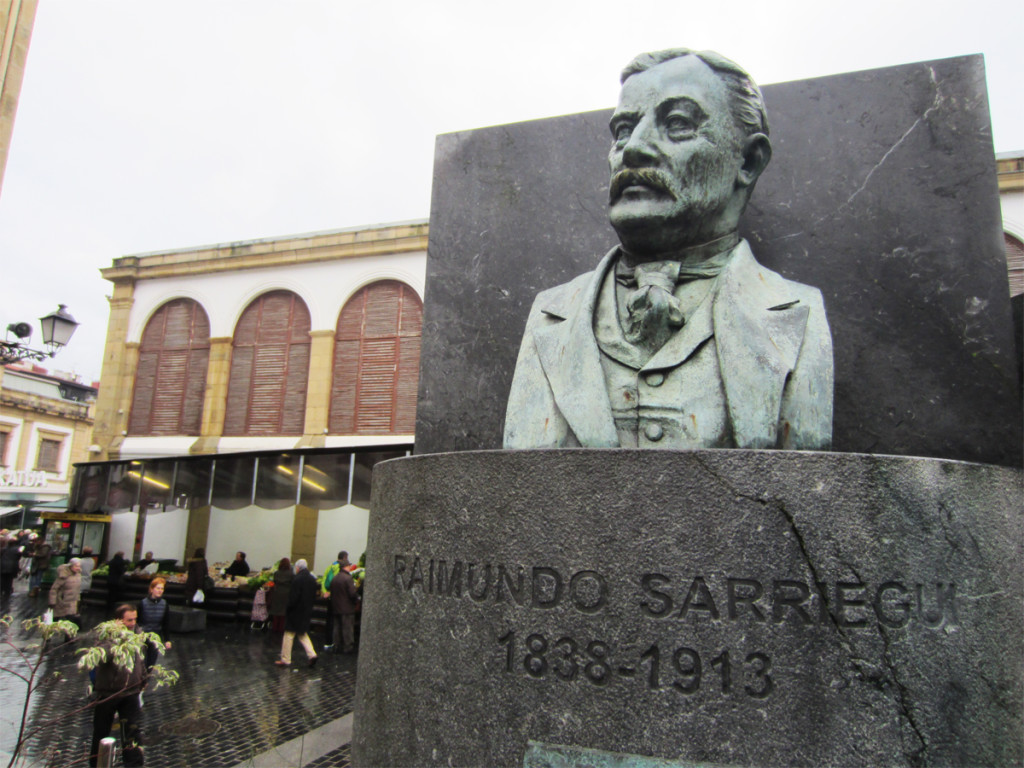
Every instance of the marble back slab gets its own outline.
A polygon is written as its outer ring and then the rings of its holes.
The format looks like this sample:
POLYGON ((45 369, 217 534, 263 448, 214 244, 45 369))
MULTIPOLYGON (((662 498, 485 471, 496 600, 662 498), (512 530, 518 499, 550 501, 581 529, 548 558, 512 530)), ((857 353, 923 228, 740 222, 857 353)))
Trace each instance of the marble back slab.
MULTIPOLYGON (((761 263, 788 278, 819 287, 824 294, 835 350, 834 450, 957 459, 1019 466, 1022 461, 1022 420, 1019 363, 1015 355, 996 175, 982 56, 968 56, 764 86, 775 154, 749 205, 741 230, 761 263)), ((430 227, 416 446, 417 453, 500 448, 505 404, 526 317, 536 292, 590 270, 617 239, 606 218, 609 109, 443 135, 437 138, 430 227)))

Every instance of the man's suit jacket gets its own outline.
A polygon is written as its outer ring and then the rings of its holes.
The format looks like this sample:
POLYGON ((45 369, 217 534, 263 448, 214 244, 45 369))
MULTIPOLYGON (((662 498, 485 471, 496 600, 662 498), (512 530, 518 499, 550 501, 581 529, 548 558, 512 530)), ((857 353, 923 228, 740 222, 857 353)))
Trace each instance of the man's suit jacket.
MULTIPOLYGON (((712 300, 713 334, 735 447, 825 450, 832 444, 833 363, 831 339, 820 290, 786 279, 756 262, 745 240, 740 242, 716 281, 712 300)), ((593 327, 594 312, 603 280, 620 254, 617 246, 604 258, 596 270, 539 294, 532 307, 522 342, 507 408, 504 442, 505 448, 620 447, 593 327)), ((662 443, 663 448, 679 447, 662 443)))

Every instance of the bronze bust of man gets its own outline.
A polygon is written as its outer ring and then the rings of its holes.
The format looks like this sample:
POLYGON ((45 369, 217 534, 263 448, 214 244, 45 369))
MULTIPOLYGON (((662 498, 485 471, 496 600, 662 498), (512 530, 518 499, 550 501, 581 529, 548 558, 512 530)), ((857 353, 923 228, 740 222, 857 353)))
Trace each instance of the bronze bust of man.
POLYGON ((784 278, 757 263, 747 243, 737 235, 739 219, 772 152, 761 91, 738 65, 715 53, 674 49, 637 56, 623 71, 620 100, 611 120, 609 215, 620 241, 593 271, 537 295, 526 326, 507 407, 504 440, 505 448, 597 447, 829 449, 832 435, 833 369, 831 338, 820 290, 784 278))

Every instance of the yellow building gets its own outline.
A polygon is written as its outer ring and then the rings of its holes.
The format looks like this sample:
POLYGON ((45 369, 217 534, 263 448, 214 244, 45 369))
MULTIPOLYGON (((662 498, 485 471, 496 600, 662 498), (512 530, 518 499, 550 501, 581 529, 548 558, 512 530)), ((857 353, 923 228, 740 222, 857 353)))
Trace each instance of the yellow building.
POLYGON ((74 463, 87 460, 97 388, 67 375, 52 373, 39 366, 28 363, 0 367, 0 500, 1 528, 19 528, 37 524, 41 505, 62 501, 69 495, 74 463))
POLYGON ((0 188, 3 179, 24 72, 37 6, 37 0, 0 0, 0 27, 3 31, 2 46, 0 50, 0 188))
POLYGON ((370 470, 376 461, 408 453, 413 444, 428 224, 422 221, 126 256, 101 272, 114 285, 92 444, 98 463, 83 465, 69 506, 82 512, 112 515, 107 552, 123 549, 129 557, 151 549, 157 558, 184 560, 197 546, 205 547, 209 562, 229 560, 237 549, 247 551, 251 565, 268 565, 285 555, 327 565, 341 548, 358 555, 365 549, 370 470))

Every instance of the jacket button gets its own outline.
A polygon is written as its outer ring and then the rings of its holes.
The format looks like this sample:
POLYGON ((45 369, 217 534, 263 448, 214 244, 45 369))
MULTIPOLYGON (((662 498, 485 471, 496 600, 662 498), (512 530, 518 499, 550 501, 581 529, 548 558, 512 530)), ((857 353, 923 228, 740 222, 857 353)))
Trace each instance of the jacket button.
POLYGON ((665 381, 665 375, 661 372, 653 372, 646 375, 645 380, 646 384, 652 387, 658 387, 665 381))
POLYGON ((646 437, 653 442, 659 441, 664 436, 664 430, 658 423, 653 423, 646 425, 644 432, 646 437))

